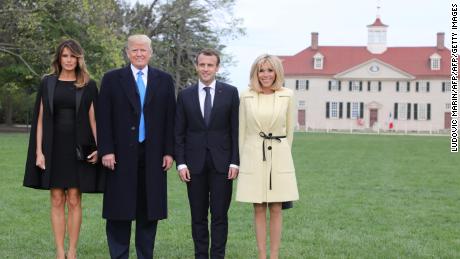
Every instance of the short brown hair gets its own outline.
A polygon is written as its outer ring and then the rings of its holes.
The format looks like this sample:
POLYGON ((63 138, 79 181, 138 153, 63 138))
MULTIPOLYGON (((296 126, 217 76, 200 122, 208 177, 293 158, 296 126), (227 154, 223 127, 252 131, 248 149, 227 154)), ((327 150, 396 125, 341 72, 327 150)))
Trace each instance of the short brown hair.
POLYGON ((283 87, 284 81, 284 72, 281 60, 277 56, 266 54, 264 54, 258 57, 257 57, 253 64, 251 68, 250 75, 250 82, 249 87, 253 90, 257 92, 262 92, 262 87, 259 80, 258 76, 258 72, 261 66, 266 63, 270 64, 272 66, 275 73, 275 80, 272 85, 271 89, 275 91, 279 90, 283 87))
POLYGON ((204 48, 206 49, 203 49, 196 55, 195 60, 195 64, 198 65, 198 59, 199 55, 204 54, 202 55, 209 56, 216 56, 217 60, 217 66, 219 66, 220 62, 220 56, 218 52, 216 50, 208 48, 204 48))

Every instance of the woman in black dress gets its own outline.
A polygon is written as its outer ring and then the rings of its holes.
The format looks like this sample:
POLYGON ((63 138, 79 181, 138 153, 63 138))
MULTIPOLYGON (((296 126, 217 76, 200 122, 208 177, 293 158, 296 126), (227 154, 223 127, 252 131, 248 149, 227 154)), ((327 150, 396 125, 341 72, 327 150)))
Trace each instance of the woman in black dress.
POLYGON ((89 78, 84 59, 83 50, 76 40, 65 40, 57 48, 51 67, 52 72, 42 79, 37 95, 34 116, 29 143, 28 155, 24 180, 24 186, 33 188, 50 190, 51 210, 51 220, 56 246, 56 258, 76 258, 79 233, 82 219, 81 192, 102 192, 104 181, 96 165, 98 158, 96 148, 96 130, 95 111, 97 95, 97 88, 95 82, 89 78), (69 241, 67 256, 64 247, 64 242, 66 230, 68 231, 69 241), (85 157, 77 159, 77 148, 83 152, 85 157), (68 210, 67 220, 65 213, 65 204, 68 210))

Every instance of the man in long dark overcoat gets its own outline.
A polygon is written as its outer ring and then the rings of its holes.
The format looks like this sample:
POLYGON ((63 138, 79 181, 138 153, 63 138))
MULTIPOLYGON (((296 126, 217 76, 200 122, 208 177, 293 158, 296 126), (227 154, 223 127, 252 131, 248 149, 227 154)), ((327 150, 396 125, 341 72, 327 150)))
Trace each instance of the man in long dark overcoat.
POLYGON ((106 226, 107 240, 111 258, 128 258, 132 220, 136 220, 136 252, 138 258, 152 258, 157 225, 158 220, 167 218, 167 183, 166 172, 173 164, 175 99, 173 81, 171 75, 147 65, 152 55, 151 40, 145 35, 133 35, 128 38, 126 53, 131 64, 123 68, 107 72, 102 79, 98 106, 99 110, 97 118, 98 152, 107 171, 106 189, 104 194, 103 207, 103 217, 107 219, 106 226))

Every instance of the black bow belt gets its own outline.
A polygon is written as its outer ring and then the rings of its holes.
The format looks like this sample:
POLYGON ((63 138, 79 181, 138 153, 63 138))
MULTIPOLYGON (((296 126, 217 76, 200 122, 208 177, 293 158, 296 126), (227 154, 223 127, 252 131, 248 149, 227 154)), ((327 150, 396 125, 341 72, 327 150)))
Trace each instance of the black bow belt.
MULTIPOLYGON (((279 142, 281 142, 282 137, 283 138, 286 138, 286 136, 273 136, 272 133, 269 133, 268 135, 263 132, 261 132, 260 131, 259 136, 263 138, 263 144, 262 148, 263 154, 263 161, 266 161, 265 148, 265 140, 275 140, 279 142)), ((268 149, 271 150, 271 146, 269 146, 268 149)))

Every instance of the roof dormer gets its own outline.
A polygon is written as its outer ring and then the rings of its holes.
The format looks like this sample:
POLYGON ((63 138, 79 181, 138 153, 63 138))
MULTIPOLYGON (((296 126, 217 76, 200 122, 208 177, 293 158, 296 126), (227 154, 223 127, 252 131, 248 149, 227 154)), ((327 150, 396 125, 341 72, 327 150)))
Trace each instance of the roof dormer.
POLYGON ((433 53, 430 57, 430 66, 431 70, 440 70, 441 68, 441 56, 437 53, 433 53))
POLYGON ((315 70, 319 70, 323 69, 324 60, 324 56, 319 52, 317 52, 313 57, 313 67, 315 70))

